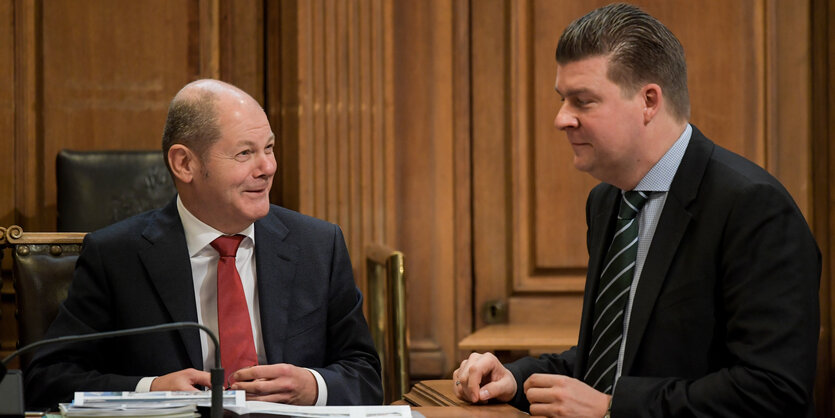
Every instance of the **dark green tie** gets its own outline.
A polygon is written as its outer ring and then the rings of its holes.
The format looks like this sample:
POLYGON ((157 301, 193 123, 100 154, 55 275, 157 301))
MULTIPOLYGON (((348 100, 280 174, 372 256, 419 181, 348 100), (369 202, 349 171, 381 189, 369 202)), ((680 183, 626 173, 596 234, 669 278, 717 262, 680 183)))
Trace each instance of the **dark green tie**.
POLYGON ((609 394, 612 392, 620 346, 623 338, 623 319, 635 268, 638 244, 638 224, 636 216, 648 198, 648 192, 629 191, 622 194, 614 238, 607 254, 597 289, 597 294, 594 304, 594 318, 591 347, 586 371, 585 382, 599 391, 609 394))

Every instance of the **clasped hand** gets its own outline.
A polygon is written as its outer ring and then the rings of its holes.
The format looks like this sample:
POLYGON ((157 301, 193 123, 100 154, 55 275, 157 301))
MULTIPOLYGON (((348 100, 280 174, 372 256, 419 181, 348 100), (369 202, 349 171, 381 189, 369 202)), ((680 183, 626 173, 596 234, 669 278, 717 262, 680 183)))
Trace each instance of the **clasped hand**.
MULTIPOLYGON (((274 364, 255 366, 238 370, 231 377, 234 382, 229 389, 236 390, 245 390, 247 400, 254 400, 299 405, 312 405, 316 402, 318 395, 318 388, 315 377, 309 370, 288 364, 274 364)), ((197 386, 210 387, 210 376, 208 372, 200 371, 193 369, 186 369, 158 377, 151 383, 151 390, 185 391, 197 390, 197 386)))
MULTIPOLYGON (((533 374, 525 381, 523 390, 530 404, 530 415, 535 416, 558 417, 603 417, 607 410, 610 396, 596 390, 579 380, 567 376, 551 374, 533 374)), ((474 353, 461 363, 460 367, 454 371, 453 376, 455 383, 454 391, 460 399, 474 403, 484 403, 492 399, 504 402, 512 400, 517 391, 517 383, 511 372, 491 353, 480 354, 474 353)))

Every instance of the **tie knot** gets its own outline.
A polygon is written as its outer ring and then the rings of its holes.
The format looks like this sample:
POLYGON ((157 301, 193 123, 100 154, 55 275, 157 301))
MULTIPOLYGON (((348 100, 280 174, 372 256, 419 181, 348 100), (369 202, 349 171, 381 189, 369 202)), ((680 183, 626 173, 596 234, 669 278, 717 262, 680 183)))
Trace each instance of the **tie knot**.
POLYGON ((648 193, 641 191, 627 191, 622 194, 622 199, 618 215, 618 219, 634 219, 648 199, 648 193))
POLYGON ((219 253, 221 257, 235 257, 239 246, 244 236, 239 234, 234 235, 222 235, 211 242, 211 246, 219 253))

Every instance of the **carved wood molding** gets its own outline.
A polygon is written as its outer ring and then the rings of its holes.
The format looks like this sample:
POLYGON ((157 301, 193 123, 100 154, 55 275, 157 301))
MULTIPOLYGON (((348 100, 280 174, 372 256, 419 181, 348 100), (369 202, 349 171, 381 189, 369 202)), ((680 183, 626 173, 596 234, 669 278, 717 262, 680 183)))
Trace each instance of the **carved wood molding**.
POLYGON ((0 247, 22 244, 81 244, 87 233, 81 232, 24 232, 22 227, 15 225, 7 227, 0 227, 0 247))

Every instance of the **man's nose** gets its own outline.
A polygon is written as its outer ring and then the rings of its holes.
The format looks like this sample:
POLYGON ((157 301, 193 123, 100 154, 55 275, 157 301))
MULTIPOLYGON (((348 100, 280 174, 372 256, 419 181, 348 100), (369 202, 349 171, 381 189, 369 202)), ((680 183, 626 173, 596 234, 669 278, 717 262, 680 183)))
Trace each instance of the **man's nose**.
POLYGON ((554 121, 554 125, 556 129, 564 130, 568 128, 577 127, 578 123, 577 119, 573 113, 567 108, 568 106, 564 103, 556 115, 554 121))
POLYGON ((259 158, 258 165, 258 172, 257 176, 273 176, 277 169, 277 165, 274 153, 270 152, 271 153, 262 153, 259 158))

